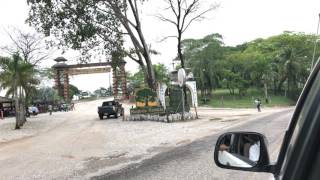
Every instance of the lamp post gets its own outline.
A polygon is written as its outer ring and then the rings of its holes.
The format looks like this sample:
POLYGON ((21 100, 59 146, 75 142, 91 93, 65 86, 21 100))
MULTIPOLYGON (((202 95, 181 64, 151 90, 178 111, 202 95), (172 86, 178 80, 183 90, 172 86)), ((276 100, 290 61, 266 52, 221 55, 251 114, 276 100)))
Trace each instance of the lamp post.
POLYGON ((315 55, 317 47, 318 36, 320 23, 320 12, 319 14, 319 18, 318 23, 317 30, 314 43, 314 48, 312 60, 311 66, 311 70, 309 71, 312 71, 314 64, 315 55))

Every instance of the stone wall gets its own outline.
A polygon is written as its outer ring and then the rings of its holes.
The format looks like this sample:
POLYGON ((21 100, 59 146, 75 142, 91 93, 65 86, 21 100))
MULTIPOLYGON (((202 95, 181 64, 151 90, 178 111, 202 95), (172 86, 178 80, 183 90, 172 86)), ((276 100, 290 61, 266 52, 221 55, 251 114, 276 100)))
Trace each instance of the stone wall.
MULTIPOLYGON (((131 115, 124 118, 124 121, 149 121, 164 122, 168 123, 175 122, 183 121, 182 119, 182 114, 178 113, 176 114, 171 114, 167 116, 153 115, 144 115, 140 114, 135 115, 131 115)), ((195 120, 196 118, 196 117, 193 113, 187 112, 184 115, 185 119, 184 121, 195 120)))

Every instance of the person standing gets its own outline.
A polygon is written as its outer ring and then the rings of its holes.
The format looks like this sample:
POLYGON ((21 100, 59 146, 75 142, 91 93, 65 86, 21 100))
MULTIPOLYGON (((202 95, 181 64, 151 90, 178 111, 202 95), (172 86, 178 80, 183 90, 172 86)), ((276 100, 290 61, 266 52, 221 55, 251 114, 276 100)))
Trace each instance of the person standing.
POLYGON ((261 112, 261 101, 258 97, 255 101, 255 102, 258 112, 261 112))
POLYGON ((71 103, 71 110, 74 111, 75 109, 75 104, 73 103, 71 103))
POLYGON ((4 119, 4 108, 2 103, 0 103, 0 118, 3 119, 4 119))
POLYGON ((52 112, 53 108, 51 104, 49 104, 48 107, 49 115, 52 115, 52 112))

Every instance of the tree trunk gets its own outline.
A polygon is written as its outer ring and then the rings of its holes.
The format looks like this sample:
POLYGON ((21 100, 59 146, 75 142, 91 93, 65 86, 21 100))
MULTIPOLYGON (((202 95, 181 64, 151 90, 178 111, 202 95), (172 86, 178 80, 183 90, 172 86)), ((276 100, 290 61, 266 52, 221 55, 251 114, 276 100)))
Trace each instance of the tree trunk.
POLYGON ((268 88, 266 80, 264 83, 264 87, 265 101, 267 103, 269 103, 268 92, 268 88))
POLYGON ((25 107, 26 101, 26 96, 24 94, 22 86, 20 89, 21 93, 20 91, 21 95, 20 94, 21 101, 21 105, 20 103, 21 107, 20 109, 21 111, 21 119, 22 125, 24 125, 26 121, 26 111, 25 113, 26 109, 25 107))
POLYGON ((14 91, 13 94, 15 102, 15 114, 16 118, 15 129, 20 129, 20 112, 19 108, 20 108, 19 104, 18 89, 17 84, 17 80, 15 77, 14 82, 14 88, 13 86, 14 91))
POLYGON ((143 52, 142 54, 146 63, 148 75, 148 84, 149 88, 154 89, 152 90, 156 91, 156 83, 155 74, 152 63, 149 50, 147 45, 145 39, 141 30, 141 26, 142 25, 138 24, 137 29, 138 34, 140 38, 143 48, 143 52))
POLYGON ((277 89, 278 93, 280 93, 282 88, 283 83, 287 80, 287 78, 285 75, 280 81, 278 84, 277 89))
POLYGON ((182 50, 181 42, 182 36, 181 38, 182 34, 180 30, 178 30, 178 56, 180 60, 181 64, 181 67, 184 68, 185 68, 185 64, 183 55, 182 50))
POLYGON ((16 118, 15 129, 20 129, 20 117, 19 104, 19 100, 17 96, 15 96, 14 100, 15 98, 15 114, 16 118))
POLYGON ((150 57, 148 53, 147 52, 144 56, 147 66, 148 78, 148 84, 149 88, 150 88, 155 91, 156 89, 156 83, 154 70, 152 64, 150 57))
POLYGON ((276 96, 277 94, 277 87, 275 78, 274 77, 273 84, 273 92, 276 96))
MULTIPOLYGON (((129 0, 128 2, 134 19, 136 23, 135 25, 129 24, 127 13, 123 13, 121 8, 120 8, 115 4, 111 1, 108 2, 112 8, 115 14, 119 19, 121 23, 127 31, 128 35, 129 35, 139 57, 142 57, 139 55, 142 55, 147 67, 148 77, 147 79, 149 88, 156 90, 155 75, 152 65, 152 62, 150 56, 149 50, 146 42, 141 29, 141 23, 140 23, 138 7, 136 5, 136 0, 134 1, 129 0), (135 32, 132 31, 135 30, 135 32)), ((141 67, 141 63, 143 64, 145 63, 141 61, 142 62, 138 62, 141 67)), ((123 1, 124 4, 127 4, 126 1, 123 1)))

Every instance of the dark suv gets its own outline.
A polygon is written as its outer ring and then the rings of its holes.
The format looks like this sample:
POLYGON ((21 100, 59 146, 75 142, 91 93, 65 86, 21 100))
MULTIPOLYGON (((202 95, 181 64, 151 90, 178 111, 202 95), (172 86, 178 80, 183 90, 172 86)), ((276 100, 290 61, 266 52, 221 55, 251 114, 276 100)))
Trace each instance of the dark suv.
POLYGON ((106 101, 102 103, 102 106, 99 106, 98 109, 98 114, 100 119, 102 120, 104 116, 107 116, 108 118, 112 115, 116 118, 118 118, 118 116, 122 116, 124 111, 122 104, 121 104, 117 101, 106 101))
POLYGON ((274 163, 270 163, 266 139, 264 135, 253 132, 231 132, 221 135, 217 141, 214 154, 214 160, 217 165, 222 168, 247 171, 272 173, 276 180, 320 180, 320 71, 320 65, 319 61, 310 76, 299 99, 290 124, 284 136, 284 138, 277 161, 274 163))

